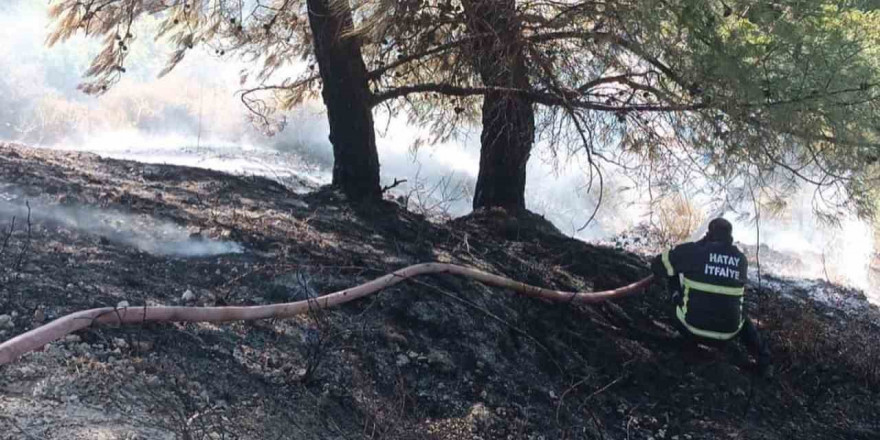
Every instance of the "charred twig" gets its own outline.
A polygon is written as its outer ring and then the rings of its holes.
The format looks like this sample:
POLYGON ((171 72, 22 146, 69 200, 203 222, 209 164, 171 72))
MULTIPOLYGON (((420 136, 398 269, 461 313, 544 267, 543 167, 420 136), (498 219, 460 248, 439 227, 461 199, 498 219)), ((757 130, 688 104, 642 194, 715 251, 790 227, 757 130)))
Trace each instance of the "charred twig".
POLYGON ((128 305, 123 305, 123 307, 119 307, 119 305, 115 306, 117 307, 114 307, 113 311, 117 318, 120 326, 124 322, 123 320, 123 316, 120 312, 120 308, 121 309, 125 312, 127 312, 128 305))
POLYGON ((382 190, 381 191, 383 194, 392 189, 402 184, 407 182, 407 179, 399 179, 395 178, 393 183, 389 185, 383 186, 382 190))
MULTIPOLYGON (((756 242, 755 253, 758 277, 758 290, 762 291, 762 276, 760 259, 761 241, 760 226, 761 216, 760 205, 755 193, 754 188, 750 180, 748 185, 755 211, 756 242)), ((823 270, 825 266, 824 263, 825 254, 823 250, 823 270)), ((827 271, 826 273, 826 279, 827 277, 827 271)))
POLYGON ((826 253, 824 249, 822 255, 822 260, 823 270, 826 280, 830 285, 832 282, 829 276, 827 269, 826 258, 826 253))
POLYGON ((307 363, 305 372, 300 379, 304 382, 309 382, 319 368, 326 355, 331 348, 332 340, 335 335, 331 333, 332 325, 326 311, 319 306, 317 299, 308 297, 307 300, 309 304, 307 315, 314 321, 316 334, 314 338, 306 337, 307 363))
POLYGON ((16 263, 15 269, 19 270, 21 266, 24 257, 29 248, 31 240, 31 208, 28 201, 26 201, 27 211, 28 211, 27 218, 27 238, 24 246, 23 246, 16 263))
POLYGON ((565 397, 572 391, 590 379, 590 376, 586 376, 580 380, 572 385, 567 389, 563 392, 559 399, 559 403, 557 404, 556 413, 556 419, 557 425, 559 422, 559 414, 564 402, 565 397))
POLYGON ((0 246, 0 254, 1 256, 4 252, 8 244, 10 238, 14 231, 15 224, 16 218, 17 217, 13 216, 11 222, 10 228, 7 234, 5 235, 2 246, 0 246))
POLYGON ((595 391, 586 397, 585 400, 588 400, 602 393, 617 383, 624 379, 628 377, 629 373, 626 372, 601 388, 595 391))

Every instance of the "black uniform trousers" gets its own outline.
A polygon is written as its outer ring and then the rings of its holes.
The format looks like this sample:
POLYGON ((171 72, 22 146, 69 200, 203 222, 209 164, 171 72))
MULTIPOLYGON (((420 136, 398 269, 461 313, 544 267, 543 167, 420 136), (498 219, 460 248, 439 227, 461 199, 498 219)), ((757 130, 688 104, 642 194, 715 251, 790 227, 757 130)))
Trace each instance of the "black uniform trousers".
MULTIPOLYGON (((742 344, 746 346, 751 355, 755 357, 759 366, 767 366, 771 364, 771 357, 769 349, 762 339, 755 325, 743 310, 743 325, 736 337, 742 344)), ((680 303, 680 291, 673 288, 672 303, 672 314, 671 318, 676 328, 685 337, 695 342, 702 343, 714 346, 723 346, 727 341, 712 339, 699 336, 692 333, 681 323, 675 313, 675 309, 680 303)))

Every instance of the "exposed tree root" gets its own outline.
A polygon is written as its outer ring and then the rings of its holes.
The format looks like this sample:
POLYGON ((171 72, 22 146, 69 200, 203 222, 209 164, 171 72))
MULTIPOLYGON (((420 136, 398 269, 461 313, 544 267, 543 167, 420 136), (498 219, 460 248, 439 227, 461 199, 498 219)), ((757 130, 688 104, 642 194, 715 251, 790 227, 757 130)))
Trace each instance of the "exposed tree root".
POLYGON ((96 324, 133 324, 145 322, 217 322, 289 317, 306 312, 312 307, 327 308, 358 299, 394 285, 409 278, 421 275, 447 273, 468 277, 489 285, 510 289, 523 295, 552 301, 578 304, 595 303, 629 296, 647 287, 653 281, 650 276, 639 281, 616 289, 597 292, 568 292, 541 288, 475 269, 451 264, 437 263, 423 263, 409 266, 360 285, 312 299, 288 303, 258 306, 186 307, 169 307, 163 306, 118 308, 108 307, 86 310, 67 315, 0 344, 0 365, 9 363, 21 356, 76 331, 96 324))

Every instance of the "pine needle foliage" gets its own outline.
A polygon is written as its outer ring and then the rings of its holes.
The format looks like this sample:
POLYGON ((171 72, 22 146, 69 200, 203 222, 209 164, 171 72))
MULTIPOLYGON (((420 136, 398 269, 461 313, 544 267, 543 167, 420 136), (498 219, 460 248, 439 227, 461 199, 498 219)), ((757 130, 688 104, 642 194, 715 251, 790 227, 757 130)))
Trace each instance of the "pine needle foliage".
MULTIPOLYGON (((603 167, 612 164, 652 191, 674 193, 691 184, 727 198, 755 186, 782 204, 793 185, 808 183, 816 187, 817 208, 832 218, 844 209, 866 217, 873 215, 880 171, 880 17, 876 1, 832 0, 614 0, 608 1, 524 0, 498 10, 511 25, 508 32, 481 35, 467 12, 476 0, 333 0, 334 9, 353 12, 354 27, 339 38, 358 38, 368 71, 373 103, 429 129, 432 143, 455 136, 465 126, 478 122, 484 95, 499 91, 527 98, 536 108, 536 138, 562 160, 573 154, 587 155, 591 174, 601 186, 603 167), (477 72, 481 63, 508 63, 504 56, 485 60, 486 44, 526 57, 528 88, 484 83, 477 72)), ((103 39, 104 48, 89 68, 82 90, 101 95, 125 73, 127 48, 143 36, 131 35, 132 23, 148 15, 161 21, 155 37, 167 39, 175 49, 162 73, 172 70, 195 46, 206 45, 219 56, 243 56, 254 67, 242 73, 242 101, 268 130, 280 128, 278 112, 319 97, 321 85, 316 69, 304 0, 52 0, 54 28, 47 42, 51 45, 80 33, 103 39)))

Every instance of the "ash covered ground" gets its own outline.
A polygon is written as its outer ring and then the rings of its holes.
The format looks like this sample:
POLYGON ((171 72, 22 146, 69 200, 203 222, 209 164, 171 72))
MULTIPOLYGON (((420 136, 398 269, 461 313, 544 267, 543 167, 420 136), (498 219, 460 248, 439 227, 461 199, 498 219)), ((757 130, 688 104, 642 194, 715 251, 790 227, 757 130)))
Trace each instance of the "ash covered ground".
MULTIPOLYGON (((756 379, 746 352, 735 343, 727 349, 685 346, 671 327, 664 294, 659 287, 629 299, 591 306, 547 304, 446 274, 405 282, 376 295, 334 309, 289 319, 225 324, 162 324, 85 330, 0 368, 0 439, 274 439, 278 438, 497 439, 874 439, 880 436, 880 360, 878 311, 859 291, 769 277, 750 287, 747 306, 769 340, 776 360, 777 378, 769 382, 756 379), (819 287, 842 302, 815 300, 819 287)), ((435 260, 468 265, 533 284, 568 290, 606 289, 646 276, 646 257, 611 247, 594 246, 566 237, 539 216, 486 210, 439 225, 390 202, 371 208, 354 206, 330 188, 296 191, 266 178, 234 176, 209 170, 104 159, 85 153, 48 151, 7 144, 0 147, 0 211, 17 221, 0 258, 0 340, 5 340, 50 319, 78 310, 115 304, 214 305, 266 304, 304 299, 354 285, 410 264, 435 260), (27 228, 25 199, 31 203, 30 233, 27 228), (184 252, 201 246, 205 252, 184 252)), ((11 218, 2 218, 0 223, 8 232, 11 218)))

